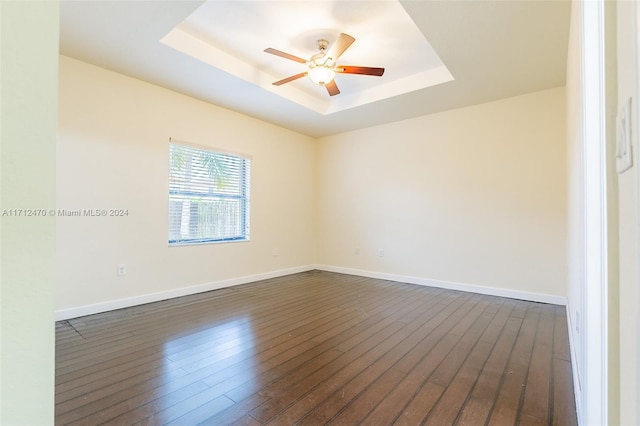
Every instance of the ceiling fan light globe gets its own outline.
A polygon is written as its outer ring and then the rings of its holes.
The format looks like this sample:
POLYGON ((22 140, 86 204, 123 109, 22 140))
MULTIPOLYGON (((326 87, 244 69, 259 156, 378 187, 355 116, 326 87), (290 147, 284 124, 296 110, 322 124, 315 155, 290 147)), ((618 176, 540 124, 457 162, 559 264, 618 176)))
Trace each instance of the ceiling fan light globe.
POLYGON ((310 69, 307 74, 311 81, 319 85, 323 86, 331 82, 334 78, 336 73, 333 69, 323 66, 318 66, 310 69))

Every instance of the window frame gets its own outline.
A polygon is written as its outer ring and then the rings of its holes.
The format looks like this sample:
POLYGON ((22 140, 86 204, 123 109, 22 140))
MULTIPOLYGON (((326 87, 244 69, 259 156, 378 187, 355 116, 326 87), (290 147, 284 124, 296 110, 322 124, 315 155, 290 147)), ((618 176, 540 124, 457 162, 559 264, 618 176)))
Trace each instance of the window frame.
POLYGON ((215 244, 235 242, 245 242, 250 241, 250 202, 251 180, 251 156, 210 146, 205 146, 177 140, 170 137, 168 147, 168 179, 168 203, 167 207, 168 219, 167 231, 169 247, 174 247, 209 244, 215 244), (240 201, 240 225, 241 233, 236 236, 218 238, 214 237, 190 238, 171 239, 171 202, 175 197, 196 198, 212 200, 231 199, 240 201), (173 172, 171 158, 173 146, 181 146, 195 153, 199 151, 205 153, 227 157, 234 157, 239 160, 240 167, 238 167, 240 180, 241 193, 237 195, 220 192, 214 192, 209 195, 196 191, 172 190, 173 172))

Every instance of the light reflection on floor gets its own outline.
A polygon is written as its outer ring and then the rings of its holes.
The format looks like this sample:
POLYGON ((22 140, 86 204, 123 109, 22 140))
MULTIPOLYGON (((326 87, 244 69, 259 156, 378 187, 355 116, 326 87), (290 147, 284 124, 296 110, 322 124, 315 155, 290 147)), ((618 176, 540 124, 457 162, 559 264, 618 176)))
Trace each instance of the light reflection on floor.
POLYGON ((186 383, 198 382, 188 387, 201 386, 197 389, 191 389, 206 399, 208 393, 219 394, 230 391, 239 386, 258 389, 261 385, 255 381, 260 375, 255 369, 257 362, 255 356, 257 343, 251 318, 247 315, 227 320, 206 324, 195 324, 191 330, 183 330, 174 334, 163 343, 162 374, 158 379, 162 381, 166 393, 155 402, 165 407, 161 412, 156 414, 154 420, 162 423, 171 421, 174 413, 183 412, 179 402, 171 402, 180 399, 178 395, 184 388, 186 383), (228 380, 232 376, 232 381, 228 380))

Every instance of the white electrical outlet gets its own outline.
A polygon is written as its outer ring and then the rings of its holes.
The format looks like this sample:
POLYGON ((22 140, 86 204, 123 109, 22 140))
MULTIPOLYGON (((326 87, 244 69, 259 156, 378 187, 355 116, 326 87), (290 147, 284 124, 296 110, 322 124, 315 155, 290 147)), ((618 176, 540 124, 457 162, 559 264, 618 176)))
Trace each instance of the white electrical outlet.
POLYGON ((378 256, 380 257, 384 257, 385 253, 384 254, 384 250, 383 248, 379 248, 378 251, 378 256))
POLYGON ((278 248, 273 248, 273 249, 272 253, 273 257, 277 257, 279 256, 279 252, 278 248))
POLYGON ((119 264, 117 270, 117 275, 120 276, 126 276, 127 272, 127 265, 125 264, 119 264))
POLYGON ((360 251, 360 250, 357 246, 354 251, 355 256, 356 255, 359 255, 360 251))

